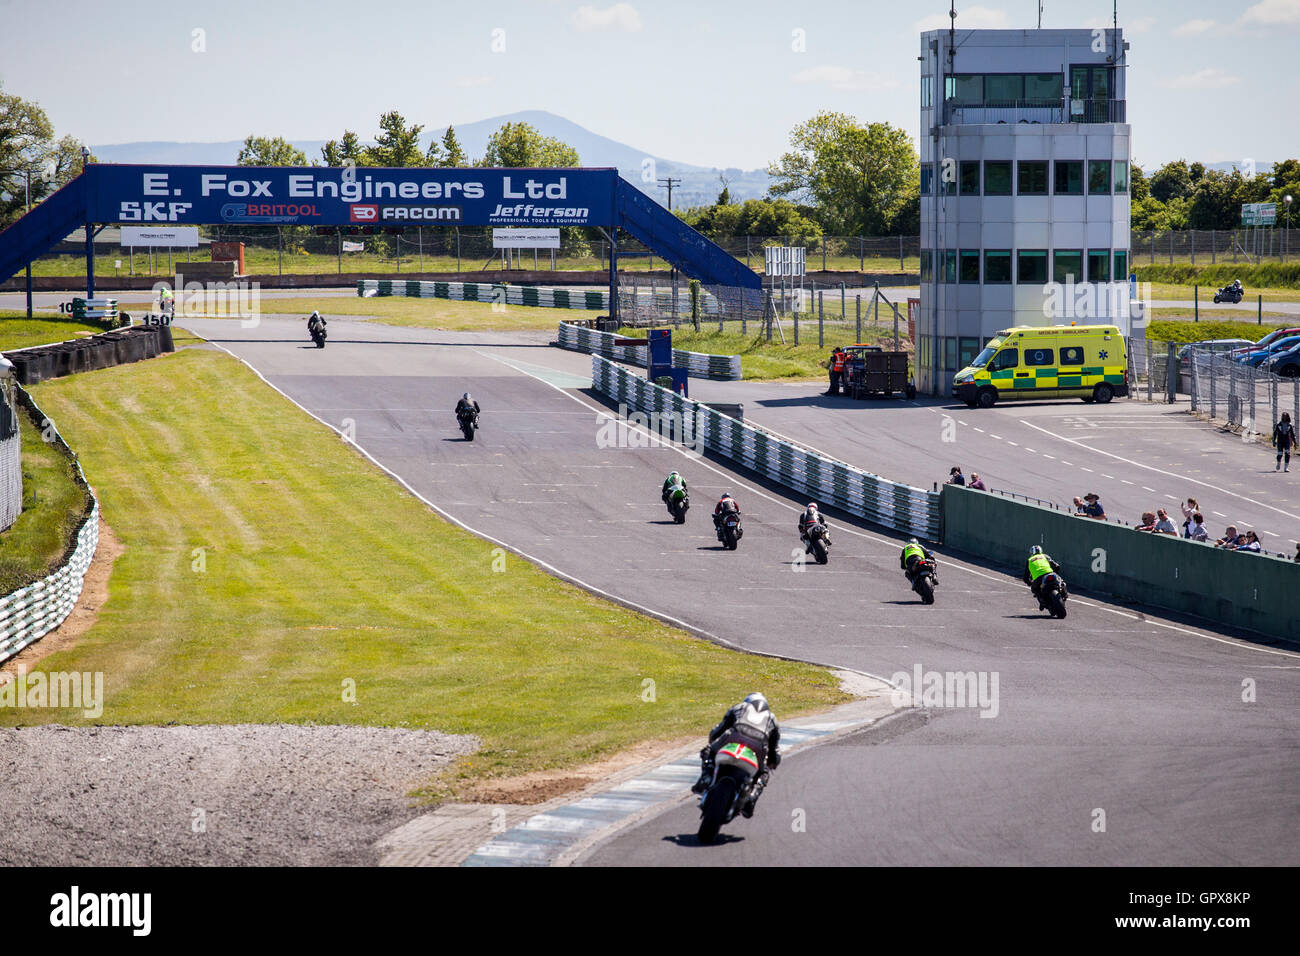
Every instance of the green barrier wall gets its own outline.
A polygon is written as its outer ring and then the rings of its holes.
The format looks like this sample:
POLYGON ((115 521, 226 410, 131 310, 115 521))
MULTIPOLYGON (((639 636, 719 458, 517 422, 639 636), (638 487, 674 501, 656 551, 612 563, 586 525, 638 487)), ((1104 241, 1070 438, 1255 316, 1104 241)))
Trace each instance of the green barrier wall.
POLYGON ((1030 546, 1037 544, 1061 564, 1067 582, 1072 586, 1129 601, 1186 613, 1271 636, 1300 640, 1300 613, 1296 612, 1297 591, 1300 587, 1300 564, 1280 558, 1217 549, 1213 546, 1085 518, 993 494, 945 484, 940 499, 944 544, 949 548, 975 554, 1022 572, 1030 546))

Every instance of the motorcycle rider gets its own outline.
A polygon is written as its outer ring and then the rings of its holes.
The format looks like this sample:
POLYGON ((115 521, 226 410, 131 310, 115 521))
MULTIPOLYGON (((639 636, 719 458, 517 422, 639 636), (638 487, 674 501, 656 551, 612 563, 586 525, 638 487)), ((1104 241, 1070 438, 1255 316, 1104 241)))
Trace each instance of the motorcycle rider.
POLYGON ((1061 573, 1061 566, 1044 552, 1041 546, 1036 545, 1031 547, 1023 580, 1031 587, 1031 591, 1041 604, 1042 600, 1041 591, 1041 583, 1044 576, 1050 572, 1061 573))
POLYGON ((677 471, 671 471, 664 482, 661 497, 665 504, 669 503, 670 498, 675 491, 680 488, 682 492, 688 494, 687 485, 684 478, 677 471))
POLYGON ((175 308, 174 296, 172 290, 168 287, 164 285, 159 289, 159 311, 162 316, 173 316, 175 308))
POLYGON ((752 817, 757 801, 768 782, 771 771, 779 766, 781 758, 778 748, 780 736, 779 726, 763 694, 755 691, 728 710, 721 722, 709 732, 709 744, 701 750, 701 777, 692 787, 692 792, 701 793, 708 789, 713 779, 716 755, 725 745, 738 743, 751 749, 757 755, 756 779, 741 811, 745 818, 752 817))
POLYGON ((472 399, 470 392, 465 392, 458 401, 455 410, 458 421, 464 412, 472 411, 476 418, 481 410, 478 402, 472 399))
POLYGON ((935 561, 933 553, 920 544, 914 536, 903 547, 900 557, 900 567, 904 570, 909 581, 913 580, 917 565, 924 560, 935 561))
POLYGON ((307 326, 309 333, 315 333, 318 329, 323 330, 327 324, 325 320, 318 311, 314 311, 307 321, 307 326))
POLYGON ((713 519, 719 542, 723 539, 723 526, 722 521, 725 514, 734 512, 738 517, 740 513, 739 505, 729 493, 724 493, 714 508, 713 519))
POLYGON ((829 528, 825 520, 820 514, 816 502, 810 502, 798 520, 798 528, 801 539, 806 545, 810 543, 807 536, 807 532, 810 527, 820 524, 826 529, 823 539, 827 546, 830 546, 829 528))

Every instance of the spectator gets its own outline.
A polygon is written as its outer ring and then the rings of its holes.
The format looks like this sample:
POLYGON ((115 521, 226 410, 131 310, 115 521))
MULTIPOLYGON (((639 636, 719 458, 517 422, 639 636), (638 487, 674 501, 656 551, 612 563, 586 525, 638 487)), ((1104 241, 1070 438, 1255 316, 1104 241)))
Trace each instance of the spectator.
POLYGON ((1291 422, 1289 413, 1283 412, 1279 422, 1274 425, 1271 442, 1277 448, 1277 463, 1275 467, 1275 472, 1279 467, 1284 471, 1289 471, 1289 465, 1292 447, 1298 442, 1295 429, 1291 422), (1285 455, 1285 467, 1282 466, 1285 455))
POLYGON ((1239 538, 1236 526, 1230 525, 1226 528, 1224 536, 1216 541, 1215 547, 1223 548, 1229 550, 1234 550, 1237 546, 1239 538))
POLYGON ((1297 542, 1296 545, 1297 552, 1294 559, 1295 563, 1300 563, 1300 542, 1297 542))
POLYGON ((985 485, 980 477, 978 473, 972 472, 971 479, 967 486, 972 489, 979 490, 987 490, 985 485))
POLYGON ((955 465, 950 471, 950 477, 947 483, 955 485, 965 486, 966 482, 964 477, 959 467, 955 465))
POLYGON ((1138 531, 1153 532, 1156 526, 1156 517, 1154 513, 1150 512, 1145 512, 1142 516, 1142 524, 1134 529, 1138 531))
POLYGON ((1166 534, 1177 537, 1178 533, 1176 528, 1165 509, 1161 508, 1157 510, 1157 520, 1153 529, 1154 533, 1166 534))
POLYGON ((1249 530, 1243 536, 1243 542, 1238 546, 1237 550, 1248 551, 1259 553, 1263 550, 1257 534, 1254 530, 1249 530))
POLYGON ((1192 517, 1190 527, 1187 536, 1190 540, 1203 541, 1208 541, 1208 532, 1204 524, 1204 517, 1200 512, 1196 512, 1192 517))
POLYGON ((1184 537, 1190 537, 1191 528, 1194 514, 1200 510, 1199 503, 1193 498, 1189 497, 1181 507, 1184 518, 1183 529, 1184 527, 1184 537))
POLYGON ((1075 516, 1085 516, 1100 520, 1106 520, 1106 515, 1099 499, 1099 495, 1095 493, 1088 493, 1081 499, 1077 496, 1072 500, 1076 508, 1075 516))

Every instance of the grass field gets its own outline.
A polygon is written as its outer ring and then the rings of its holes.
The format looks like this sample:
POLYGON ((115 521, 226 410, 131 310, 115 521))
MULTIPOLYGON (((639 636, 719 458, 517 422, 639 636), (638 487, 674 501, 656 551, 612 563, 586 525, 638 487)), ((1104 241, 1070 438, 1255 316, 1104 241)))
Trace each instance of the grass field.
POLYGON ((1289 321, 1260 324, 1227 320, 1210 320, 1203 317, 1198 323, 1185 318, 1156 318, 1149 325, 1146 331, 1148 339, 1182 344, 1220 339, 1239 338, 1255 341, 1275 329, 1285 327, 1300 327, 1300 316, 1292 315, 1289 321))
POLYGON ((25 311, 0 311, 0 352, 70 340, 105 331, 104 327, 94 323, 83 322, 61 316, 37 315, 28 320, 25 311))
MULTIPOLYGON (((40 669, 104 672, 107 699, 101 722, 114 724, 300 722, 429 728, 479 735, 485 747, 432 789, 441 796, 486 777, 585 763, 636 743, 702 733, 730 701, 760 687, 784 715, 840 701, 836 679, 823 669, 730 652, 595 598, 509 555, 498 573, 491 545, 442 521, 327 429, 274 393, 242 364, 219 352, 194 349, 160 359, 43 383, 33 392, 74 448, 100 498, 105 519, 125 546, 96 625, 70 649, 47 657, 40 669), (646 679, 655 681, 655 701, 642 699, 646 679), (355 704, 343 698, 355 686, 355 704)), ((0 723, 85 722, 78 711, 3 711, 0 723)))
POLYGON ((261 299, 261 310, 268 314, 307 317, 316 309, 326 316, 373 315, 385 324, 456 331, 499 330, 556 330, 560 321, 589 318, 596 314, 582 310, 541 308, 439 299, 376 296, 372 297, 275 298, 271 297, 261 299))
POLYGON ((90 499, 76 482, 73 463, 54 446, 43 440, 41 426, 19 407, 21 442, 24 509, 12 526, 0 534, 0 594, 7 594, 52 572, 64 556, 90 504, 90 499))

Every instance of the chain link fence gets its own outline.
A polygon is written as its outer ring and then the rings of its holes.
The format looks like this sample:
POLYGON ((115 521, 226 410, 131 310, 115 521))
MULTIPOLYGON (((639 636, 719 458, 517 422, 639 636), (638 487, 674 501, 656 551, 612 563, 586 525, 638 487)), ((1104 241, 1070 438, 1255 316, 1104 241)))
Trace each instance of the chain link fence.
POLYGON ((1221 352, 1193 349, 1188 352, 1188 368, 1192 411, 1213 420, 1221 420, 1230 426, 1240 427, 1246 435, 1271 436, 1273 426, 1284 412, 1289 412, 1292 422, 1300 421, 1300 377, 1284 377, 1265 369, 1233 361, 1231 357, 1221 352))
POLYGON ((1293 262, 1300 253, 1300 228, 1294 237, 1287 226, 1248 228, 1228 230, 1186 230, 1132 231, 1130 241, 1130 262, 1131 266, 1166 264, 1183 264, 1201 266, 1224 264, 1256 264, 1264 261, 1293 262))

